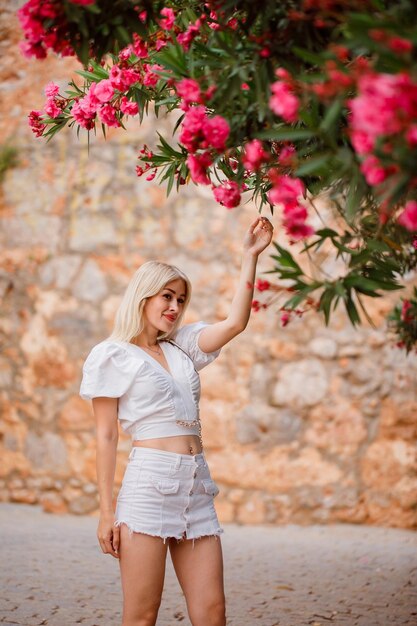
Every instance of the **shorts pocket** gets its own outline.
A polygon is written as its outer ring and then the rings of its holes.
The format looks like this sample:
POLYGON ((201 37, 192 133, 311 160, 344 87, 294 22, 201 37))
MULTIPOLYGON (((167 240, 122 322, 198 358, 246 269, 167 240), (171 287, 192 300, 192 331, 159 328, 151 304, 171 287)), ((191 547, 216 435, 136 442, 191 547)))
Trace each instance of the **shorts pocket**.
POLYGON ((205 493, 214 497, 218 495, 219 493, 219 489, 216 484, 212 479, 203 479, 202 482, 205 493))
POLYGON ((158 477, 156 476, 150 476, 150 481, 154 488, 160 493, 164 495, 176 494, 179 489, 179 480, 158 477))

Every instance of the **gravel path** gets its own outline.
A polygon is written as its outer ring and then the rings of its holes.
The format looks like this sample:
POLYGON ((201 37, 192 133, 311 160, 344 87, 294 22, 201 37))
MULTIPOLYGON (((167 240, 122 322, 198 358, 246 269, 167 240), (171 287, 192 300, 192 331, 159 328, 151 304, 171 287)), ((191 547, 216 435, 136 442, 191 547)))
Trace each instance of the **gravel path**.
MULTIPOLYGON (((291 525, 279 527, 225 525, 225 533, 222 537, 225 556, 226 591, 228 602, 228 626, 325 626, 329 624, 344 626, 378 626, 417 625, 417 534, 409 531, 350 525, 317 526, 303 527, 291 525)), ((97 519, 90 517, 47 515, 38 508, 26 505, 0 504, 1 559, 0 578, 0 624, 28 626, 120 626, 121 596, 118 565, 116 561, 100 552, 95 535, 97 519)), ((186 613, 184 601, 169 560, 164 595, 157 626, 190 626, 186 613)))

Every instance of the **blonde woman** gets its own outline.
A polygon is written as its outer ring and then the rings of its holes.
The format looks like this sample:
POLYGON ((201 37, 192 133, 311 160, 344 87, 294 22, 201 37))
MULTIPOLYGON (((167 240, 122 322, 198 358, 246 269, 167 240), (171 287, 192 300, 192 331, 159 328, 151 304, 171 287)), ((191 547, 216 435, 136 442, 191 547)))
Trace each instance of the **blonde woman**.
POLYGON ((102 551, 119 559, 124 602, 122 626, 155 626, 162 593, 168 547, 176 573, 185 596, 190 620, 193 626, 226 626, 221 542, 219 535, 223 532, 218 521, 213 501, 219 490, 212 479, 202 447, 199 413, 200 384, 198 371, 216 358, 223 346, 245 329, 249 318, 258 255, 271 243, 273 228, 268 219, 259 216, 250 226, 243 240, 243 257, 239 282, 227 319, 210 325, 202 322, 180 326, 191 295, 191 284, 185 274, 176 267, 155 261, 144 263, 136 272, 127 288, 116 316, 114 330, 111 336, 94 347, 85 362, 80 393, 83 398, 92 399, 97 428, 97 472, 100 501, 100 516, 97 534, 102 551), (114 513, 112 499, 118 437, 118 419, 122 428, 132 436, 132 447, 114 513))

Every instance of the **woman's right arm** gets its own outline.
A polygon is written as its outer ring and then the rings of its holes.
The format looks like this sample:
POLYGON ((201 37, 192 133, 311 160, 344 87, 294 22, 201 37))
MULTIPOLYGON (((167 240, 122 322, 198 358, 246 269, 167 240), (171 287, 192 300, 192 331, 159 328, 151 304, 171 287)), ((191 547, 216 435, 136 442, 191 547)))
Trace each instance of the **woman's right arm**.
POLYGON ((97 397, 93 399, 93 408, 96 421, 96 461, 97 481, 100 503, 100 517, 97 534, 102 551, 118 558, 119 541, 120 529, 114 526, 113 493, 113 486, 115 473, 118 438, 118 398, 97 397))

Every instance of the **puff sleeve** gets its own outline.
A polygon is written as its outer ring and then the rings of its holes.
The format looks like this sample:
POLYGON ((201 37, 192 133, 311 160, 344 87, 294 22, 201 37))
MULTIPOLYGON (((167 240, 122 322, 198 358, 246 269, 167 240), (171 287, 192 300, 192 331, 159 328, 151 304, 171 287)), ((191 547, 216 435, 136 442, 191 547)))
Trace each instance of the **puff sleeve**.
POLYGON ((140 364, 122 347, 115 343, 104 341, 94 347, 89 354, 83 366, 83 375, 79 394, 84 399, 91 399, 95 397, 103 397, 118 398, 125 394, 128 389, 131 385, 137 373, 140 364))
POLYGON ((197 371, 211 363, 220 353, 221 349, 208 353, 204 352, 199 348, 198 339, 201 332, 208 324, 202 321, 183 325, 175 334, 172 338, 182 349, 186 351, 191 358, 197 371))

